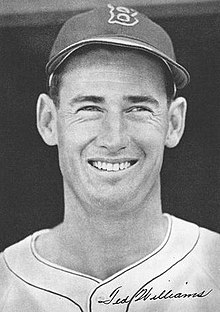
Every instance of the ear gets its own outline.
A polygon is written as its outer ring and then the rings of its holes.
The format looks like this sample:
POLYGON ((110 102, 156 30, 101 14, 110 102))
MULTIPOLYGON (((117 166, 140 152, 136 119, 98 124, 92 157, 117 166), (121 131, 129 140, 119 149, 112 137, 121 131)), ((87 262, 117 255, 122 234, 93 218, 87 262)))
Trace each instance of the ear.
POLYGON ((45 143, 51 146, 56 145, 57 143, 57 109, 54 104, 52 100, 48 95, 44 94, 40 94, 40 95, 37 102, 37 127, 40 134, 45 143))
POLYGON ((170 104, 169 113, 168 111, 169 125, 165 145, 169 148, 175 147, 179 142, 183 134, 185 126, 185 119, 186 117, 187 103, 184 97, 178 97, 170 104))

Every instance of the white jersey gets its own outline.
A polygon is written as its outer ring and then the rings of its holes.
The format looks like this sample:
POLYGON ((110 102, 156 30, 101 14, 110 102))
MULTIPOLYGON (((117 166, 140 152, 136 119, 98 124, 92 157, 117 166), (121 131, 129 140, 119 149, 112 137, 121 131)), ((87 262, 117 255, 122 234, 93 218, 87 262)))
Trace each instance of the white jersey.
POLYGON ((8 248, 1 254, 0 263, 0 312, 7 312, 119 312, 145 312, 150 311, 183 312, 220 312, 220 235, 183 220, 168 215, 170 225, 165 240, 155 251, 141 260, 118 272, 104 281, 54 264, 40 257, 35 248, 35 239, 44 232, 41 231, 33 234, 22 241, 8 248))

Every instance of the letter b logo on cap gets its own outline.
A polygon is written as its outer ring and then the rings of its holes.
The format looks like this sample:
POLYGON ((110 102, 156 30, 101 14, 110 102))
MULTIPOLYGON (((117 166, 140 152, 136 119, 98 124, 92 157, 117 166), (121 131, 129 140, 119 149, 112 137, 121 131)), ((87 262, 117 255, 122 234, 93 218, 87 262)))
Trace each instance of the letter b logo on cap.
POLYGON ((133 26, 139 22, 139 21, 136 17, 136 15, 139 13, 133 9, 131 9, 124 7, 114 7, 113 5, 109 4, 108 3, 108 7, 110 10, 110 15, 111 15, 108 21, 111 24, 117 23, 118 24, 126 26, 133 26))

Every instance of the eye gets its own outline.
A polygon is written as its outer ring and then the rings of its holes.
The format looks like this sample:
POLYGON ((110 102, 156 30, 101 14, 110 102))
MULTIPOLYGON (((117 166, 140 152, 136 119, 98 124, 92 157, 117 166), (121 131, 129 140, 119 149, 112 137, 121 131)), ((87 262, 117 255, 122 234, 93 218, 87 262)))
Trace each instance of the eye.
POLYGON ((154 112, 148 107, 144 106, 135 106, 130 108, 126 111, 129 112, 135 112, 133 113, 138 112, 152 112, 150 113, 154 112))
POLYGON ((77 112, 82 111, 97 112, 97 111, 101 112, 102 110, 100 107, 92 105, 88 105, 90 106, 84 106, 78 109, 77 112))

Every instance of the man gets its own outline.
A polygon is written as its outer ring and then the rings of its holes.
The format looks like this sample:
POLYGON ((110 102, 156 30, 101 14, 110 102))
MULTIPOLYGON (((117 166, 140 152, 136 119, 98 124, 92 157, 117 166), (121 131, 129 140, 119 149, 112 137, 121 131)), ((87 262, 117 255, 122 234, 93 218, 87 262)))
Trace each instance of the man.
POLYGON ((54 44, 47 67, 49 94, 40 94, 37 105, 37 123, 39 132, 46 144, 58 146, 60 168, 63 176, 64 188, 65 212, 63 223, 52 229, 38 232, 5 250, 1 257, 1 296, 0 311, 120 311, 220 311, 220 242, 219 235, 196 225, 162 213, 160 186, 160 174, 165 146, 171 148, 177 145, 184 131, 186 108, 186 99, 175 96, 176 88, 182 89, 189 81, 189 73, 176 62, 170 38, 161 27, 133 9, 110 5, 73 17, 62 28, 54 44))

